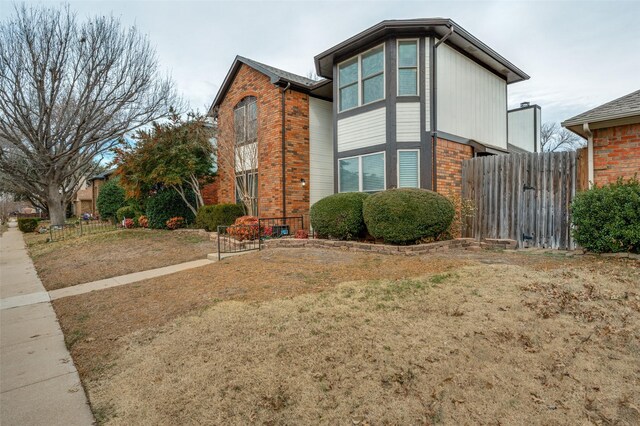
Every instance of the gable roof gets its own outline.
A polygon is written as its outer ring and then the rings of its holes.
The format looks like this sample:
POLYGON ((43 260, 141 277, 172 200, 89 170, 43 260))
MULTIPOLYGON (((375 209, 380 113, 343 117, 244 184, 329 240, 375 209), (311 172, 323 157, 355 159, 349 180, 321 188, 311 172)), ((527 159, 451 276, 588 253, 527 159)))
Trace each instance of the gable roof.
POLYGON ((332 68, 335 61, 343 58, 351 52, 365 47, 371 43, 388 35, 414 35, 418 33, 431 33, 441 38, 453 31, 447 41, 503 77, 509 83, 530 79, 528 75, 449 18, 422 18, 420 19, 394 20, 385 20, 367 29, 315 56, 316 71, 318 75, 328 78, 332 78, 332 68))
POLYGON ((279 84, 283 85, 290 84, 293 88, 307 92, 311 91, 315 88, 325 85, 328 81, 324 79, 317 81, 268 65, 240 56, 236 56, 233 63, 222 84, 209 110, 210 115, 213 111, 214 107, 218 106, 222 101, 242 64, 244 64, 269 77, 272 84, 279 84))
POLYGON ((629 94, 616 99, 594 108, 571 118, 562 123, 563 127, 582 124, 629 117, 636 115, 640 115, 640 89, 629 94))

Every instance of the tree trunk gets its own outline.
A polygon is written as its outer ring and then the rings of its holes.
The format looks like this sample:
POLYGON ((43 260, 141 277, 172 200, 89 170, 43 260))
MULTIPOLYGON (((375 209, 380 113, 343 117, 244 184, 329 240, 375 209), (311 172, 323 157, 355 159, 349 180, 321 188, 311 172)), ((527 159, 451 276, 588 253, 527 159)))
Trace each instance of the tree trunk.
POLYGON ((49 187, 47 201, 51 225, 64 225, 65 221, 66 214, 65 210, 66 205, 63 201, 63 197, 60 193, 58 188, 54 185, 49 187))

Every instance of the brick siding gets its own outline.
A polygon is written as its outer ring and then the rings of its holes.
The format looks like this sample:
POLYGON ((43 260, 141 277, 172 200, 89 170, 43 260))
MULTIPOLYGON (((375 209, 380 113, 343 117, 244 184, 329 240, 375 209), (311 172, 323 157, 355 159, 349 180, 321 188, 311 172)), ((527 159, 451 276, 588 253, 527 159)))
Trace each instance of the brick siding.
POLYGON ((436 156, 437 192, 444 195, 461 194, 462 186, 462 161, 473 157, 473 150, 471 146, 454 142, 447 140, 438 138, 436 148, 436 156))
MULTIPOLYGON (((235 138, 233 121, 235 105, 247 96, 255 96, 257 100, 258 127, 257 131, 259 155, 258 160, 258 214, 262 217, 279 217, 283 215, 282 206, 282 140, 281 89, 273 85, 267 76, 242 63, 219 108, 218 114, 219 130, 218 138, 219 156, 230 155, 229 147, 235 146, 235 138)), ((287 216, 298 215, 308 216, 309 204, 309 104, 308 95, 289 89, 286 95, 285 119, 286 137, 286 179, 287 191, 286 198, 287 216), (308 183, 302 187, 301 178, 308 183)), ((220 158, 217 178, 219 186, 217 197, 219 203, 235 203, 235 177, 231 164, 220 158)))
POLYGON ((627 179, 633 177, 637 172, 640 178, 640 124, 634 124, 601 129, 597 129, 593 131, 594 162, 594 177, 596 185, 600 186, 615 182, 620 177, 627 179))

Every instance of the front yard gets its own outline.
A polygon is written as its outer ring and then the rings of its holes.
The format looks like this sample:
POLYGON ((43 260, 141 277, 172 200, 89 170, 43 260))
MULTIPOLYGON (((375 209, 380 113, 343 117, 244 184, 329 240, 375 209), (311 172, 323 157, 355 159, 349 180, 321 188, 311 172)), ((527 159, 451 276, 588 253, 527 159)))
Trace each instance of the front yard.
POLYGON ((195 234, 145 229, 128 229, 90 235, 53 242, 46 242, 49 234, 25 234, 25 240, 39 276, 48 291, 97 280, 204 258, 215 250, 214 244, 207 238, 195 234))
POLYGON ((474 253, 458 251, 419 257, 404 257, 314 249, 270 249, 227 259, 220 263, 138 283, 53 301, 57 314, 99 422, 113 424, 440 424, 579 424, 640 423, 640 272, 637 262, 485 251, 474 253))

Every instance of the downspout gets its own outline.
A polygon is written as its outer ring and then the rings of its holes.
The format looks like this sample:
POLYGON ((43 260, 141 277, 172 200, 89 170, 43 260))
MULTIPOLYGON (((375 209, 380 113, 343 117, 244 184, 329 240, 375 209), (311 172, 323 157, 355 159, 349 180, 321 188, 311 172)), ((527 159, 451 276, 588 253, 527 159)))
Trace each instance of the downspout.
POLYGON ((587 136, 588 162, 588 187, 591 188, 594 183, 594 162, 593 139, 593 134, 589 127, 589 123, 583 123, 583 130, 587 136))
POLYGON ((431 70, 432 76, 431 74, 433 89, 430 94, 433 100, 432 108, 434 112, 431 125, 432 129, 432 173, 432 190, 437 192, 437 141, 438 137, 437 132, 437 48, 451 36, 454 32, 454 27, 452 26, 444 36, 433 45, 433 49, 431 53, 433 60, 433 69, 431 70))
POLYGON ((282 139, 281 143, 282 155, 281 162, 282 160, 282 217, 286 217, 286 170, 285 161, 286 157, 285 153, 286 149, 286 124, 285 115, 286 117, 285 107, 286 91, 290 88, 291 84, 289 81, 286 86, 283 88, 281 101, 282 115, 281 129, 282 139))

